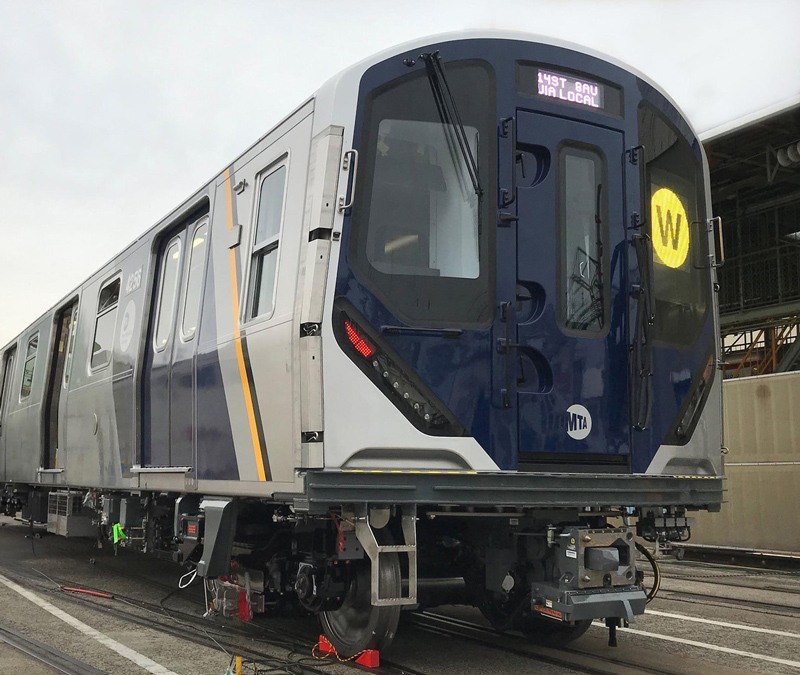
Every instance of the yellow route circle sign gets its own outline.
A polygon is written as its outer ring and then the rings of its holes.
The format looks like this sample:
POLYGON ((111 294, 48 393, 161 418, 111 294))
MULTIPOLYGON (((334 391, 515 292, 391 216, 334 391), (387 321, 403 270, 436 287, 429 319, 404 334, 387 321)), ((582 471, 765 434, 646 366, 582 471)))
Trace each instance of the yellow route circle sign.
POLYGON ((686 260, 690 244, 690 225, 684 206, 676 193, 667 188, 660 188, 653 195, 651 201, 651 233, 654 250, 659 261, 670 268, 680 268, 686 260))

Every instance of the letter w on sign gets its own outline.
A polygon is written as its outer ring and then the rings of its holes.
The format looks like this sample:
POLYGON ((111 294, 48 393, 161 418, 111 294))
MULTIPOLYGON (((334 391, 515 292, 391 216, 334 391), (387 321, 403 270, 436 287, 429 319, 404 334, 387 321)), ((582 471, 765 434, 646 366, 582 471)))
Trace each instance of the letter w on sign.
POLYGON ((666 211, 666 219, 664 219, 661 206, 656 204, 657 215, 659 228, 663 247, 667 245, 668 241, 670 241, 674 250, 677 250, 680 236, 681 215, 679 212, 676 216, 674 226, 672 212, 669 208, 666 211))

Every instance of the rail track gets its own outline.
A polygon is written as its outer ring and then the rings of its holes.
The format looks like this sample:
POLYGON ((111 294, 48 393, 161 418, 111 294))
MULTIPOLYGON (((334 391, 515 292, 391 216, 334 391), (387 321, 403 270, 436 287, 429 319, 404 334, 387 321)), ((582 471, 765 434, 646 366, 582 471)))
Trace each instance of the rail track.
POLYGON ((800 617, 800 606, 746 599, 734 598, 720 594, 671 590, 662 588, 659 592, 658 597, 665 600, 694 604, 701 604, 740 609, 744 608, 749 611, 761 614, 796 618, 800 617))
POLYGON ((25 636, 6 626, 0 625, 0 641, 35 659, 55 671, 67 675, 105 675, 104 671, 99 670, 90 665, 63 652, 29 637, 25 636))
MULTIPOLYGON (((179 610, 165 609, 162 604, 152 603, 84 585, 81 587, 113 594, 112 600, 60 592, 60 579, 50 578, 55 587, 46 587, 34 572, 24 573, 6 567, 4 572, 18 583, 42 594, 58 595, 59 599, 72 604, 90 608, 98 613, 117 618, 135 625, 156 630, 181 640, 207 647, 215 647, 229 656, 238 655, 255 664, 271 668, 269 672, 280 672, 279 667, 287 667, 286 672, 319 675, 330 672, 320 668, 309 653, 314 642, 304 635, 301 642, 297 640, 299 636, 283 630, 279 636, 276 631, 247 624, 236 625, 214 622, 179 610), (285 650, 296 658, 284 659, 254 646, 253 642, 285 650)), ((76 674, 90 671, 75 670, 76 674)))
POLYGON ((411 614, 405 620, 420 630, 480 644, 486 647, 533 660, 537 662, 563 667, 578 672, 608 675, 635 675, 639 673, 651 673, 661 675, 671 675, 675 672, 646 665, 639 661, 631 661, 621 658, 613 658, 589 652, 576 647, 571 647, 558 649, 539 646, 524 642, 524 638, 511 634, 503 633, 481 625, 431 612, 424 611, 411 614))
MULTIPOLYGON (((213 645, 231 655, 236 654, 255 664, 269 662, 277 666, 275 655, 259 649, 253 643, 286 650, 292 657, 292 673, 301 672, 305 675, 314 675, 331 672, 322 668, 331 661, 315 662, 310 655, 318 634, 311 630, 287 629, 283 620, 280 632, 265 625, 263 621, 236 624, 220 620, 210 621, 192 613, 166 606, 166 602, 178 590, 173 586, 118 569, 114 572, 169 591, 159 604, 114 593, 113 601, 89 596, 77 596, 61 592, 60 585, 75 583, 71 580, 40 576, 32 569, 14 569, 16 580, 40 592, 55 594, 61 599, 140 626, 157 630, 182 640, 205 646, 213 645), (49 578, 51 585, 45 583, 49 578)), ((647 667, 640 663, 630 663, 573 649, 564 650, 530 645, 520 636, 505 634, 477 624, 429 612, 404 613, 404 621, 422 632, 443 635, 530 660, 594 675, 649 673, 665 674, 671 671, 647 667)), ((405 663, 400 655, 381 659, 380 674, 429 675, 405 663)), ((193 600, 182 594, 182 600, 202 607, 202 595, 193 600)), ((110 591, 81 584, 83 588, 104 592, 110 591)))
MULTIPOLYGON (((127 561, 110 559, 97 562, 94 568, 105 578, 93 582, 107 587, 92 589, 106 592, 117 583, 115 579, 125 578, 146 586, 150 591, 165 590, 164 596, 157 602, 126 596, 112 591, 114 600, 69 595, 60 591, 60 586, 78 584, 85 588, 93 587, 77 580, 49 577, 29 566, 10 565, 4 567, 33 590, 57 596, 67 602, 88 606, 101 613, 173 636, 178 639, 207 647, 213 645, 227 654, 239 654, 249 662, 273 668, 270 672, 302 673, 308 675, 330 674, 332 661, 315 661, 310 655, 318 634, 310 621, 281 618, 279 628, 268 625, 270 621, 259 620, 252 623, 231 622, 220 618, 209 620, 200 616, 204 603, 200 585, 193 586, 179 592, 176 586, 149 575, 138 574, 127 561), (275 657, 275 649, 286 651, 287 657, 275 657)), ((555 649, 531 644, 519 635, 502 633, 482 625, 428 611, 403 614, 403 621, 410 628, 425 633, 443 636, 534 662, 591 674, 675 673, 674 669, 656 665, 643 654, 638 658, 630 654, 608 655, 581 648, 580 643, 565 649, 555 649)), ((770 602, 741 600, 720 594, 661 589, 666 600, 748 608, 759 613, 798 617, 800 608, 770 602)), ((381 674, 427 675, 425 671, 406 664, 402 652, 398 651, 382 659, 381 674)), ((667 574, 666 578, 680 581, 677 575, 667 574)), ((92 671, 77 669, 69 672, 91 673, 92 671)), ((686 574, 688 581, 699 581, 686 574)))

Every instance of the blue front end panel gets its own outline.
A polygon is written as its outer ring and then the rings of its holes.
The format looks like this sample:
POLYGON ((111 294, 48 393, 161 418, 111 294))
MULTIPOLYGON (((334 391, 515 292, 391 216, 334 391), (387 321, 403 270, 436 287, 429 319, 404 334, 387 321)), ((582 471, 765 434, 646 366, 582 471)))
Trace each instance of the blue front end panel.
MULTIPOLYGON (((657 112, 665 151, 647 158, 662 184, 681 167, 680 148, 689 148, 700 165, 699 145, 676 110, 650 86, 619 67, 571 50, 527 42, 485 39, 442 43, 421 51, 440 56, 470 151, 475 155, 481 194, 471 188, 462 169, 470 161, 454 141, 444 145, 455 123, 442 122, 433 81, 419 52, 398 56, 370 68, 362 78, 354 140, 362 162, 354 207, 345 216, 335 300, 353 307, 380 344, 396 354, 408 379, 421 382, 503 470, 606 470, 643 473, 660 445, 687 443, 711 382, 707 366, 715 351, 709 271, 687 272, 695 257, 673 271, 655 258, 655 271, 643 269, 654 262, 635 253, 634 236, 658 234, 646 220, 650 195, 630 151, 643 141, 643 110, 657 112), (635 291, 648 282, 654 313, 637 332, 637 313, 644 311, 635 291), (637 372, 631 356, 634 339, 645 345, 652 373, 637 372), (678 321, 686 314, 687 334, 678 339, 661 324, 678 321), (553 78, 561 72, 564 90, 541 87, 542 77, 553 78), (699 298, 669 300, 699 282, 699 298), (645 424, 631 409, 646 410, 645 424), (574 100, 577 87, 585 98, 574 100)), ((690 198, 693 219, 707 218, 703 198, 690 198)), ((340 345, 355 359, 361 358, 340 338, 340 345)), ((702 170, 684 182, 699 181, 702 193, 702 170)), ((698 250, 703 244, 698 236, 691 243, 698 250)))

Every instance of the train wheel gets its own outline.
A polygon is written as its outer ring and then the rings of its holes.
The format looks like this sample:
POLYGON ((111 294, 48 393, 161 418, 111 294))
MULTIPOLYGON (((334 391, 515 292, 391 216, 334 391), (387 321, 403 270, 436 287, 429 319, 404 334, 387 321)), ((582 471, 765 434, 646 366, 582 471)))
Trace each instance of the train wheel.
POLYGON ((519 630, 530 640, 538 645, 556 647, 563 647, 582 636, 591 626, 592 620, 585 620, 577 621, 572 624, 546 619, 528 614, 518 619, 515 627, 519 630))
MULTIPOLYGON (((373 607, 370 602, 370 565, 368 561, 364 563, 359 563, 354 571, 343 603, 337 610, 321 612, 319 617, 324 632, 341 657, 348 657, 367 649, 387 649, 394 637, 400 617, 400 606, 373 607)), ((398 554, 381 554, 382 562, 380 584, 382 597, 399 597, 401 592, 401 574, 398 554)))

